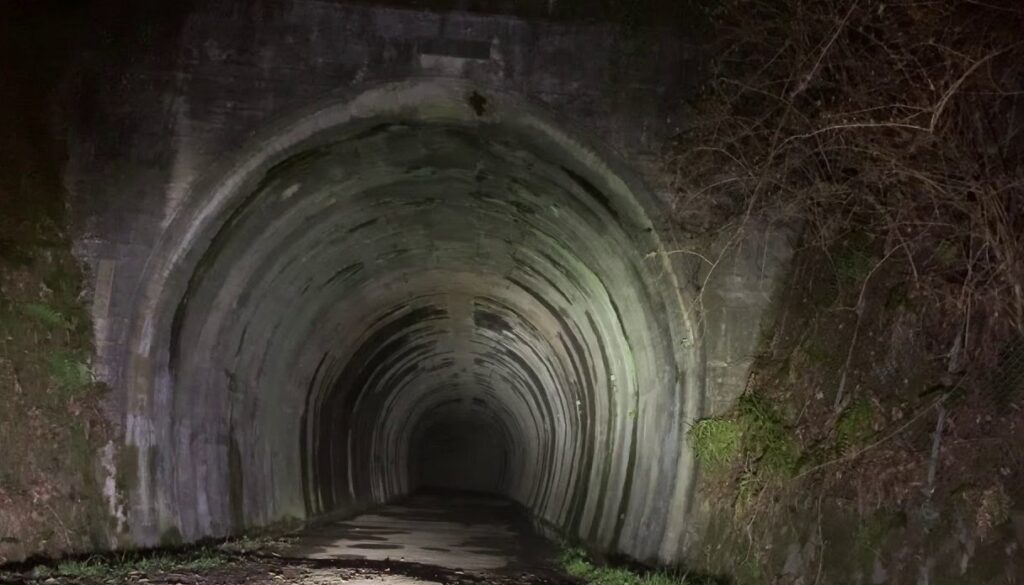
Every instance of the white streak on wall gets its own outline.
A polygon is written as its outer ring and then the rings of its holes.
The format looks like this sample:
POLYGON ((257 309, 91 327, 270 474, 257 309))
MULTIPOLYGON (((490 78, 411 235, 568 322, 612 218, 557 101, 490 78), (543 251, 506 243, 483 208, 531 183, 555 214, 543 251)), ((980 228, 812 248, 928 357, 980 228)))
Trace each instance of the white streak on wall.
POLYGON ((191 143, 195 133, 191 129, 188 104, 185 97, 180 96, 175 99, 173 109, 175 120, 172 139, 173 143, 174 159, 171 166, 161 227, 166 228, 189 191, 197 166, 195 145, 191 143))
POLYGON ((113 441, 109 441, 102 450, 101 459, 101 464, 104 474, 104 478, 102 492, 107 504, 110 516, 116 520, 116 534, 125 532, 127 520, 124 507, 123 498, 117 491, 117 470, 115 462, 116 447, 113 441))
POLYGON ((92 308, 93 331, 97 357, 94 373, 102 381, 111 383, 111 373, 106 368, 98 365, 110 363, 110 360, 106 359, 112 344, 110 337, 111 326, 110 319, 110 310, 116 262, 111 259, 100 259, 96 265, 96 276, 92 308))

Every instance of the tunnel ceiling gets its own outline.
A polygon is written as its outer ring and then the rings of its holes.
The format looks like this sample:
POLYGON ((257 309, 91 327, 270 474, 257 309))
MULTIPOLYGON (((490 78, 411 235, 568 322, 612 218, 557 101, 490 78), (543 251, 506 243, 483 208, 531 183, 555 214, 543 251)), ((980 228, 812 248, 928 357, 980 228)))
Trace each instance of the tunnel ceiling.
POLYGON ((670 315, 648 255, 658 244, 643 202, 594 150, 557 132, 510 99, 459 89, 426 96, 384 92, 310 115, 270 132, 218 172, 182 206, 163 246, 163 262, 152 267, 132 376, 151 385, 153 427, 135 441, 172 447, 143 450, 152 472, 150 494, 166 512, 151 522, 173 525, 187 535, 224 532, 285 517, 342 512, 416 490, 423 473, 416 461, 438 437, 459 437, 478 448, 475 457, 501 459, 488 473, 494 489, 516 499, 553 524, 608 544, 628 530, 656 532, 677 466, 682 393, 670 315))

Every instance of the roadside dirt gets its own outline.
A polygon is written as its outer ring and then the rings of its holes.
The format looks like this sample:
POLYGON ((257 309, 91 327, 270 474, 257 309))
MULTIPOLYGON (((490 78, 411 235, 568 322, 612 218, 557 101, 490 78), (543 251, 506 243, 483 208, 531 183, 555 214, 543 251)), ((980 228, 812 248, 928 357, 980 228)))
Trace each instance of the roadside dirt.
POLYGON ((560 585, 579 584, 578 580, 551 571, 546 574, 513 572, 473 573, 420 564, 386 561, 346 560, 316 561, 301 561, 259 556, 246 556, 227 560, 220 566, 199 570, 173 570, 153 572, 138 571, 115 575, 79 575, 35 576, 32 569, 0 575, 0 583, 6 584, 73 585, 125 584, 136 585, 255 585, 260 584, 293 585, 375 584, 382 585, 431 584, 470 585, 560 585))

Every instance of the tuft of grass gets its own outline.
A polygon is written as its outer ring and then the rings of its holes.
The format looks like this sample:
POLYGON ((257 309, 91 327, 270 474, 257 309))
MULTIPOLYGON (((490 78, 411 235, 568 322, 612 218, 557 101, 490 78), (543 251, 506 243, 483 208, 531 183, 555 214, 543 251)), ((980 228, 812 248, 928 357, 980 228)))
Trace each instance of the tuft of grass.
POLYGON ((56 571, 58 575, 74 578, 87 579, 100 579, 108 576, 108 568, 102 563, 78 560, 73 560, 69 561, 64 561, 58 564, 56 571))
POLYGON ((48 369, 51 377, 62 390, 73 392, 80 391, 92 383, 92 374, 87 364, 74 352, 63 350, 59 350, 51 353, 48 357, 48 369))
POLYGON ((598 567, 587 581, 592 585, 639 585, 641 581, 639 576, 628 569, 621 568, 598 567))
POLYGON ((586 578, 595 568, 591 562, 588 555, 582 548, 563 545, 559 558, 559 563, 566 571, 569 575, 579 578, 586 578))
POLYGON ((664 571, 654 571, 646 573, 641 573, 627 568, 602 566, 596 565, 590 558, 584 550, 578 547, 566 547, 562 549, 559 561, 564 570, 571 576, 584 581, 590 585, 695 585, 709 581, 694 581, 683 575, 678 575, 664 571))
POLYGON ((697 421, 689 430, 688 434, 696 454, 697 458, 712 468, 718 468, 732 463, 741 452, 742 427, 737 420, 722 418, 706 418, 697 421))

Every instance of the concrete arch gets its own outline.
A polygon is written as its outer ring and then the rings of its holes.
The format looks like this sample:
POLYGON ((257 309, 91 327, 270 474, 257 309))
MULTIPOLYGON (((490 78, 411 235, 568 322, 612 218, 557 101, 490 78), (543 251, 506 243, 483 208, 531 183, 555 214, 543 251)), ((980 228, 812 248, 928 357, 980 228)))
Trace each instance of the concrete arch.
POLYGON ((181 204, 149 259, 136 300, 120 384, 126 388, 126 442, 136 457, 130 522, 134 541, 151 544, 170 532, 191 540, 288 518, 350 511, 399 496, 416 487, 411 442, 442 423, 485 415, 508 457, 493 485, 530 508, 537 518, 603 548, 646 558, 665 554, 685 526, 693 464, 684 444, 685 423, 700 414, 704 372, 698 336, 652 220, 662 210, 621 161, 588 139, 560 128, 548 115, 514 96, 456 81, 428 80, 385 85, 312 109, 261 134, 197 187, 181 204))

